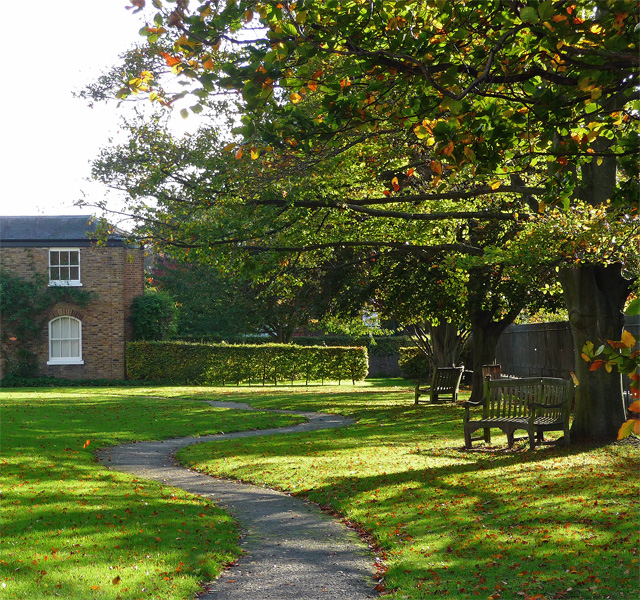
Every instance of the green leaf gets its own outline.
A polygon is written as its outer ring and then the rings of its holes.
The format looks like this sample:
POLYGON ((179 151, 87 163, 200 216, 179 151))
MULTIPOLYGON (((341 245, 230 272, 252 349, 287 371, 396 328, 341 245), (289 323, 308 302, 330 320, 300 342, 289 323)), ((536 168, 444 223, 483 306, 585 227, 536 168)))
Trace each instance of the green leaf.
POLYGON ((542 21, 548 21, 554 16, 555 12, 551 1, 545 1, 540 4, 538 8, 538 13, 542 21))
POLYGON ((180 110, 180 114, 183 119, 187 119, 189 115, 189 113, 187 109, 184 108, 180 110))
POLYGON ((627 315, 634 316, 640 315, 640 298, 637 298, 631 302, 628 307, 626 313, 627 315))
POLYGON ((534 8, 530 7, 524 7, 520 12, 520 17, 523 22, 534 23, 539 22, 538 14, 534 8))

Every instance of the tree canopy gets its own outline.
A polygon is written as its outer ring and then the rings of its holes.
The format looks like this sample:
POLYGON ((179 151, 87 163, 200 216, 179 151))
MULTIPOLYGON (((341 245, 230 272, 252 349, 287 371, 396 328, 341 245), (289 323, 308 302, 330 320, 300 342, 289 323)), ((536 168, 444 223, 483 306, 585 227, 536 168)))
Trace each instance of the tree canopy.
MULTIPOLYGON (((507 1, 496 0, 360 1, 199 2, 154 0, 150 24, 142 30, 150 45, 130 59, 115 92, 120 99, 144 96, 164 107, 192 96, 189 112, 211 116, 214 98, 234 98, 240 121, 233 138, 211 135, 211 129, 181 141, 170 139, 152 123, 135 128, 128 148, 107 149, 95 165, 96 176, 130 193, 139 217, 153 225, 153 235, 187 249, 202 260, 230 263, 259 255, 277 263, 304 255, 309 264, 326 262, 336 250, 366 253, 369 261, 413 256, 426 262, 447 258, 453 267, 480 274, 511 266, 515 278, 559 269, 577 348, 590 336, 619 339, 623 306, 638 275, 638 173, 639 109, 638 4, 637 0, 507 1), (182 85, 178 92, 170 91, 169 70, 182 85), (211 248, 232 248, 222 260, 211 248)), ((621 416, 619 387, 575 363, 580 384, 576 433, 610 436, 621 416), (593 424, 582 416, 595 413, 593 424)), ((114 74, 88 93, 97 98, 116 83, 114 74)), ((487 280, 481 289, 480 316, 492 293, 487 280)), ((137 0, 131 4, 142 10, 146 2, 137 0)))

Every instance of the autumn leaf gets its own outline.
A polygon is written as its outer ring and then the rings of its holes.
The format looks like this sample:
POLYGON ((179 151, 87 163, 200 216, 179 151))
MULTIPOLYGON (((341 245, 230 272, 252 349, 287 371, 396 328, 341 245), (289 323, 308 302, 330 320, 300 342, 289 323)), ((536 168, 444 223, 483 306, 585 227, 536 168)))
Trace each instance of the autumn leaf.
POLYGON ((450 140, 446 147, 443 150, 444 154, 449 157, 451 156, 454 150, 454 145, 453 141, 450 140))
POLYGON ((252 160, 256 160, 259 156, 259 151, 255 148, 251 148, 251 158, 252 160))
POLYGON ((430 166, 432 171, 437 174, 442 176, 442 164, 438 161, 432 161, 430 166))
POLYGON ((638 401, 634 401, 629 407, 628 410, 631 412, 640 413, 640 400, 636 400, 638 401))
POLYGON ((212 70, 215 68, 215 64, 211 58, 209 58, 202 64, 203 68, 204 68, 208 70, 212 70))
POLYGON ((396 192, 400 190, 399 182, 397 177, 394 177, 391 182, 391 183, 393 187, 396 192))
POLYGON ((633 433, 640 433, 640 429, 637 424, 640 424, 640 420, 636 419, 631 419, 627 421, 620 427, 617 438, 619 440, 628 437, 633 433))
POLYGON ((500 188, 501 184, 501 182, 497 180, 496 181, 490 182, 490 184, 489 185, 492 190, 496 190, 500 188))
POLYGON ((625 344, 625 347, 630 348, 631 348, 636 345, 636 340, 635 338, 629 331, 625 330, 622 335, 621 341, 625 344))
POLYGON ((307 85, 308 89, 315 92, 316 91, 318 86, 318 82, 315 80, 310 80, 307 85))
POLYGON ((83 447, 83 449, 88 447, 90 444, 90 440, 87 439, 84 444, 83 447))
POLYGON ((240 148, 235 155, 236 159, 240 160, 242 158, 243 154, 243 150, 244 149, 240 148))
POLYGON ((180 64, 181 60, 167 53, 161 53, 166 62, 169 67, 172 67, 178 64, 180 64))
POLYGON ((120 576, 116 576, 112 581, 113 586, 114 585, 118 585, 120 583, 121 579, 121 577, 120 576))
POLYGON ((591 365, 589 368, 590 371, 595 371, 597 370, 605 364, 606 364, 606 361, 602 360, 595 360, 591 365))
POLYGON ((410 168, 407 172, 407 176, 410 177, 412 177, 414 174, 414 168, 410 168))
POLYGON ((302 97, 299 93, 295 92, 293 92, 290 96, 290 98, 291 102, 295 104, 299 103, 302 99, 302 97))

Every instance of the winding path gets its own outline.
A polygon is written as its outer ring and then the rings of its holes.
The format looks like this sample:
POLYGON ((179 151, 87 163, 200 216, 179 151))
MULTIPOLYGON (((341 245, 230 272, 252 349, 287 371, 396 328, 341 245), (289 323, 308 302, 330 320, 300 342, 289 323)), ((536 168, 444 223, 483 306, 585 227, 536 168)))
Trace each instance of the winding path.
MULTIPOLYGON (((274 490, 211 477, 176 465, 173 456, 178 450, 192 444, 218 440, 299 432, 341 427, 353 422, 347 418, 329 414, 278 410, 273 412, 302 415, 308 422, 290 427, 205 436, 177 438, 163 441, 128 444, 106 449, 97 454, 99 461, 109 468, 160 482, 209 498, 229 511, 238 521, 243 532, 241 544, 245 553, 238 562, 214 581, 205 585, 206 591, 198 600, 320 600, 362 600, 378 597, 373 582, 374 556, 354 532, 322 512, 313 504, 274 490)), ((209 402, 212 406, 245 410, 258 410, 245 403, 209 402)))

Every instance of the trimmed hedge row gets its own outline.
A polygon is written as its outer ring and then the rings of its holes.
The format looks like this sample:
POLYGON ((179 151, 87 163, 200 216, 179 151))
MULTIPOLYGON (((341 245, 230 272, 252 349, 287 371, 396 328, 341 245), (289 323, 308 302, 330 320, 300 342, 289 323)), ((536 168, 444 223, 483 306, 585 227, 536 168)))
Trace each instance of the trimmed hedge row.
POLYGON ((340 381, 350 379, 354 382, 364 380, 368 371, 368 353, 365 347, 308 347, 286 344, 237 345, 217 344, 199 344, 179 342, 150 342, 141 341, 127 343, 127 377, 138 380, 159 380, 177 384, 206 384, 274 383, 299 380, 310 381, 340 381))
MULTIPOLYGON (((340 347, 363 346, 367 348, 369 356, 393 356, 398 354, 401 347, 411 344, 409 336, 363 336, 357 337, 330 335, 323 336, 298 336, 293 338, 293 344, 300 346, 319 346, 340 347)), ((226 343, 232 345, 254 345, 273 344, 270 338, 251 337, 247 338, 223 338, 219 336, 197 336, 173 336, 171 340, 193 343, 200 343, 213 344, 226 343)))

